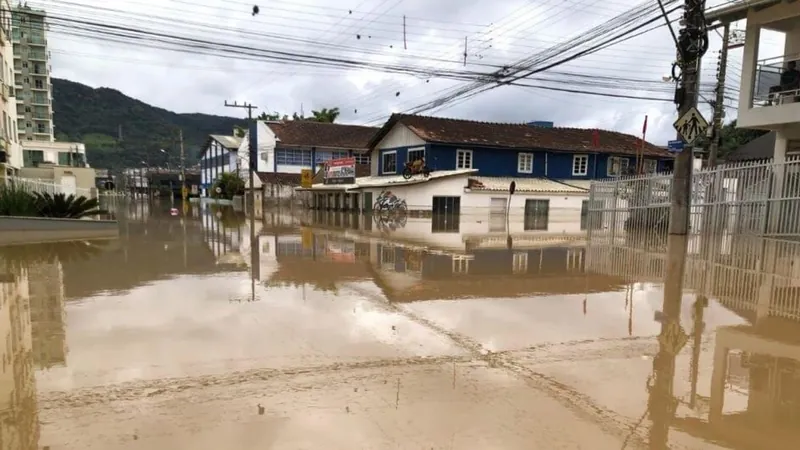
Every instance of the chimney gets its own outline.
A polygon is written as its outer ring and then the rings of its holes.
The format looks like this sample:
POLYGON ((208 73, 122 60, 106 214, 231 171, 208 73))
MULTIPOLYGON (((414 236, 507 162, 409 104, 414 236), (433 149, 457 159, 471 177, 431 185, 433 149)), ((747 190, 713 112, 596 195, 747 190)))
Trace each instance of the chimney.
POLYGON ((554 126, 554 122, 550 121, 531 121, 533 122, 529 122, 525 125, 532 127, 549 128, 553 128, 554 126))

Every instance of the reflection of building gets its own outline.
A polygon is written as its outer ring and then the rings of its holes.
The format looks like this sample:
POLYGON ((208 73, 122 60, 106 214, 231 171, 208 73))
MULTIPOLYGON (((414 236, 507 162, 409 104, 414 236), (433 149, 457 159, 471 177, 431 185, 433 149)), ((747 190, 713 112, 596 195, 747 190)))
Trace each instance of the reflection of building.
POLYGON ((36 394, 32 353, 31 332, 31 323, 29 315, 28 294, 30 277, 25 269, 6 266, 5 262, 0 259, 0 345, 0 358, 2 365, 0 372, 0 449, 19 450, 34 450, 38 448, 39 426, 37 415, 36 394))
POLYGON ((65 319, 63 274, 60 262, 56 261, 48 263, 37 263, 29 265, 29 276, 34 282, 30 283, 30 310, 32 329, 32 347, 34 361, 39 368, 48 368, 66 363, 65 319))

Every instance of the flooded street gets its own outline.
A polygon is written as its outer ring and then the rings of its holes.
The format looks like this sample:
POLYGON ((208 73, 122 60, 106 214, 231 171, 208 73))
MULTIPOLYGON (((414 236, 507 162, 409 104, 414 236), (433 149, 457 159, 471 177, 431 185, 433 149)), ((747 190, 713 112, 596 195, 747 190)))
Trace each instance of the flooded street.
POLYGON ((436 218, 394 218, 302 211, 264 211, 255 222, 231 209, 192 206, 185 216, 169 216, 169 204, 118 204, 120 240, 69 242, 0 248, 0 267, 4 345, 0 443, 2 449, 534 449, 795 449, 800 428, 800 319, 795 269, 794 244, 763 239, 718 243, 710 261, 700 257, 691 241, 678 318, 681 333, 663 337, 665 242, 653 238, 587 240, 582 225, 551 223, 542 231, 526 231, 514 224, 462 217, 455 227, 436 218), (763 263, 758 271, 748 262, 765 259, 764 252, 774 255, 770 288, 763 287, 763 263), (669 380, 669 401, 653 393, 662 380, 669 380), (675 353, 663 360, 664 348, 675 353))

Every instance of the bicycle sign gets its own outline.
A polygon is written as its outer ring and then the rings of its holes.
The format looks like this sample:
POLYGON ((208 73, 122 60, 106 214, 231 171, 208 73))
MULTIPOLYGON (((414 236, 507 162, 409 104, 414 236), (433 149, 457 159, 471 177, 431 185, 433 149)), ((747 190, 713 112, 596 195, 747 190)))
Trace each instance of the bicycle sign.
POLYGON ((674 127, 687 145, 692 145, 700 136, 704 135, 708 128, 709 124, 696 107, 693 107, 685 113, 674 123, 674 127))

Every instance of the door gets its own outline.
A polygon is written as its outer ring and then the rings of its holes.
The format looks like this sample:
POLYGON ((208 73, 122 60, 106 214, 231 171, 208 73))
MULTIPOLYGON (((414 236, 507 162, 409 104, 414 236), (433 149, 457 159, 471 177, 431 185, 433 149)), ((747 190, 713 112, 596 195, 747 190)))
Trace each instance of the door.
POLYGON ((549 200, 527 199, 525 205, 524 230, 529 231, 535 230, 542 231, 546 231, 548 228, 549 216, 549 200))
POLYGON ((73 195, 77 195, 77 183, 75 175, 63 175, 61 178, 61 185, 62 191, 66 196, 73 195))
POLYGON ((506 225, 507 221, 506 212, 508 201, 506 198, 501 198, 490 198, 490 204, 489 227, 489 232, 506 232, 506 225))
POLYGON ((363 195, 363 210, 364 212, 368 212, 372 211, 373 201, 373 193, 371 192, 364 192, 363 195))
POLYGON ((432 196, 432 232, 437 233, 458 232, 460 227, 460 197, 456 196, 432 196))

